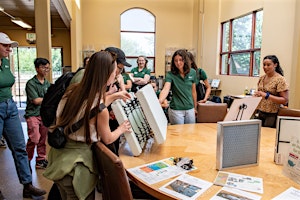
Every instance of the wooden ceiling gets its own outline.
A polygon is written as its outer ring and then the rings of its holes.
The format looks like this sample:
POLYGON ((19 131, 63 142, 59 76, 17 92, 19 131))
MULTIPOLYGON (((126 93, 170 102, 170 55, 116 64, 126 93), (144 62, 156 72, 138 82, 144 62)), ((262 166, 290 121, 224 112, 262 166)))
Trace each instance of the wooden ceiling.
MULTIPOLYGON (((31 25, 34 30, 35 24, 35 19, 34 0, 1 0, 0 3, 0 7, 2 7, 3 8, 5 12, 14 17, 16 17, 20 18, 25 22, 31 25)), ((64 1, 62 0, 50 0, 51 25, 52 30, 53 29, 69 29, 69 27, 68 22, 64 21, 62 17, 61 16, 61 12, 58 12, 57 5, 64 1)), ((22 29, 21 27, 11 22, 11 18, 2 12, 0 12, 0 31, 3 30, 15 30, 22 29)))

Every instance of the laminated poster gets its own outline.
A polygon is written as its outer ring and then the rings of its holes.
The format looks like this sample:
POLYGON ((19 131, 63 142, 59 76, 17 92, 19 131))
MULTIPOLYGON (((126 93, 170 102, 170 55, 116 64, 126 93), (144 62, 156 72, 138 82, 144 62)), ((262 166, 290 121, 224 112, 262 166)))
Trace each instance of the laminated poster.
POLYGON ((288 156, 287 158, 284 162, 283 170, 283 174, 285 175, 297 183, 300 184, 300 142, 299 138, 293 137, 291 138, 290 147, 288 152, 288 156))

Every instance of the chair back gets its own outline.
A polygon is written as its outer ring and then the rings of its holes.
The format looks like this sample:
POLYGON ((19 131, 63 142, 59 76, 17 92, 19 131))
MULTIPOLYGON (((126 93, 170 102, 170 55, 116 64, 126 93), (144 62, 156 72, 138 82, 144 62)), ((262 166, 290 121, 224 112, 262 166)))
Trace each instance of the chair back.
POLYGON ((119 157, 117 156, 101 142, 96 142, 98 143, 93 144, 93 149, 96 160, 100 174, 103 188, 102 196, 103 200, 132 200, 133 198, 130 187, 127 175, 123 166, 123 164, 119 157))
POLYGON ((198 112, 197 117, 197 122, 200 123, 215 123, 219 121, 223 121, 227 113, 227 104, 225 103, 198 103, 198 109, 197 107, 198 112))
POLYGON ((296 117, 300 117, 300 110, 294 109, 284 108, 280 108, 278 114, 278 116, 287 116, 296 117))

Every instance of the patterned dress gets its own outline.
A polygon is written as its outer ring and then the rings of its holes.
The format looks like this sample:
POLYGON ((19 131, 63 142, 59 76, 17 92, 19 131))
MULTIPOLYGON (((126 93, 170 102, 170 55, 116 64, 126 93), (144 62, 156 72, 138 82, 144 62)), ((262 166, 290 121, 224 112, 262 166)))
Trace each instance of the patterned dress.
MULTIPOLYGON (((279 96, 279 93, 285 91, 289 89, 289 87, 284 77, 277 73, 276 73, 266 85, 264 84, 264 80, 266 77, 266 75, 261 76, 258 83, 258 91, 268 92, 272 95, 277 96, 279 96)), ((279 109, 280 105, 271 101, 272 100, 268 99, 263 98, 257 108, 259 110, 263 112, 270 113, 277 113, 279 109)))

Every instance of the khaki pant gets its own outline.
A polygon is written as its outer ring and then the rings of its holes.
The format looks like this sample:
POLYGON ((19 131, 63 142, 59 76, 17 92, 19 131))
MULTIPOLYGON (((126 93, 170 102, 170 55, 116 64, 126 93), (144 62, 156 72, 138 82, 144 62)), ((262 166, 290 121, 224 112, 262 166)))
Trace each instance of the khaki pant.
MULTIPOLYGON (((78 200, 78 197, 76 195, 72 184, 73 178, 72 176, 66 175, 64 178, 58 181, 55 181, 59 189, 61 196, 62 200, 78 200)), ((88 200, 94 200, 95 198, 95 191, 94 191, 85 199, 88 200)))

